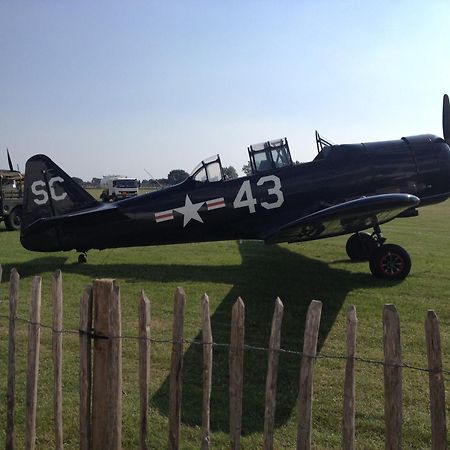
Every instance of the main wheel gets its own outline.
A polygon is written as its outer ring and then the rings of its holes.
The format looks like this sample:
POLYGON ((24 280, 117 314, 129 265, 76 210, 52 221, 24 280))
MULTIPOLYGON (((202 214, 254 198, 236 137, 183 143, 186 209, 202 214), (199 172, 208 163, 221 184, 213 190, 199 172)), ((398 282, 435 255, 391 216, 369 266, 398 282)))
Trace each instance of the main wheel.
POLYGON ((399 246, 394 244, 386 244, 378 248, 372 255, 369 262, 369 266, 372 273, 375 277, 384 279, 395 280, 400 280, 405 278, 409 274, 411 267, 411 260, 409 255, 406 250, 399 246))
POLYGON ((8 231, 16 230, 20 230, 21 222, 21 212, 22 212, 20 207, 15 207, 7 217, 5 221, 5 225, 8 231))
POLYGON ((368 261, 371 255, 376 249, 376 242, 370 234, 366 233, 355 233, 348 238, 346 245, 346 251, 349 258, 353 261, 368 261))
POLYGON ((79 264, 83 264, 87 262, 87 257, 86 253, 80 253, 78 256, 78 262, 79 264))

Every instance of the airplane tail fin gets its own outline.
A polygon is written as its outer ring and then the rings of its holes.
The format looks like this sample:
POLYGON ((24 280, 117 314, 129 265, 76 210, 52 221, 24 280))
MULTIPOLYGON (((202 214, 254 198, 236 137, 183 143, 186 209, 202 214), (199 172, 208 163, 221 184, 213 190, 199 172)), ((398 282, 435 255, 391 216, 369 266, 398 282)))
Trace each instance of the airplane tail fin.
POLYGON ((85 209, 98 205, 97 201, 64 171, 54 163, 51 159, 44 155, 35 155, 28 160, 26 164, 25 175, 25 181, 23 205, 21 224, 22 233, 30 225, 38 219, 63 215, 68 213, 85 209))

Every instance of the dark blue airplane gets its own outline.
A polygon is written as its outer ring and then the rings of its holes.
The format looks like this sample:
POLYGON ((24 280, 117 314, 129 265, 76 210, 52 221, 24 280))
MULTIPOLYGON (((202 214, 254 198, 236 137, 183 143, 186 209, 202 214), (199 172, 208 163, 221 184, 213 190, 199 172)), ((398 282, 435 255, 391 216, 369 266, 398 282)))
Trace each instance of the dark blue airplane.
POLYGON ((347 234, 351 234, 345 247, 351 260, 368 260, 373 276, 388 279, 403 279, 410 271, 411 261, 407 252, 398 245, 386 244, 379 226, 397 217, 410 217, 418 214, 417 208, 446 200, 450 195, 450 109, 448 96, 444 95, 443 109, 443 139, 433 135, 420 135, 389 141, 358 144, 332 145, 316 133, 318 154, 311 163, 293 164, 286 138, 249 146, 248 151, 252 172, 250 176, 233 179, 225 179, 219 156, 202 161, 184 182, 169 188, 113 203, 99 203, 45 155, 35 155, 27 161, 21 235, 21 244, 29 250, 49 252, 75 250, 80 252, 79 261, 85 263, 87 250, 122 247, 242 239, 259 239, 269 244, 285 242, 293 243, 347 234))

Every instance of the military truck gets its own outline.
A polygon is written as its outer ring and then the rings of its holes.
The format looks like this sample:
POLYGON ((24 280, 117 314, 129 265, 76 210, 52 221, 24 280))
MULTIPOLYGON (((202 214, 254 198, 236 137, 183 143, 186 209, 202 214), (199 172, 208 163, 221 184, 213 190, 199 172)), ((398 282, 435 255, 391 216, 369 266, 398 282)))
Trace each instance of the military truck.
POLYGON ((7 230, 16 230, 20 229, 23 197, 23 183, 24 177, 20 172, 11 170, 0 170, 0 222, 4 221, 7 230))

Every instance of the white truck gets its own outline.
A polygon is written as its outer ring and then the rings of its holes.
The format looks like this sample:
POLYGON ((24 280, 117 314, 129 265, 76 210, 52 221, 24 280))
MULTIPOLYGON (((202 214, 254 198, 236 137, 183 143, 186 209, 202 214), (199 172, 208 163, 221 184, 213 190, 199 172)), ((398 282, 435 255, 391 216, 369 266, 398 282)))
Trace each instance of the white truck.
POLYGON ((103 189, 100 197, 103 202, 115 201, 120 200, 138 195, 138 180, 134 178, 129 178, 124 176, 114 175, 109 175, 103 177, 100 184, 103 189))

